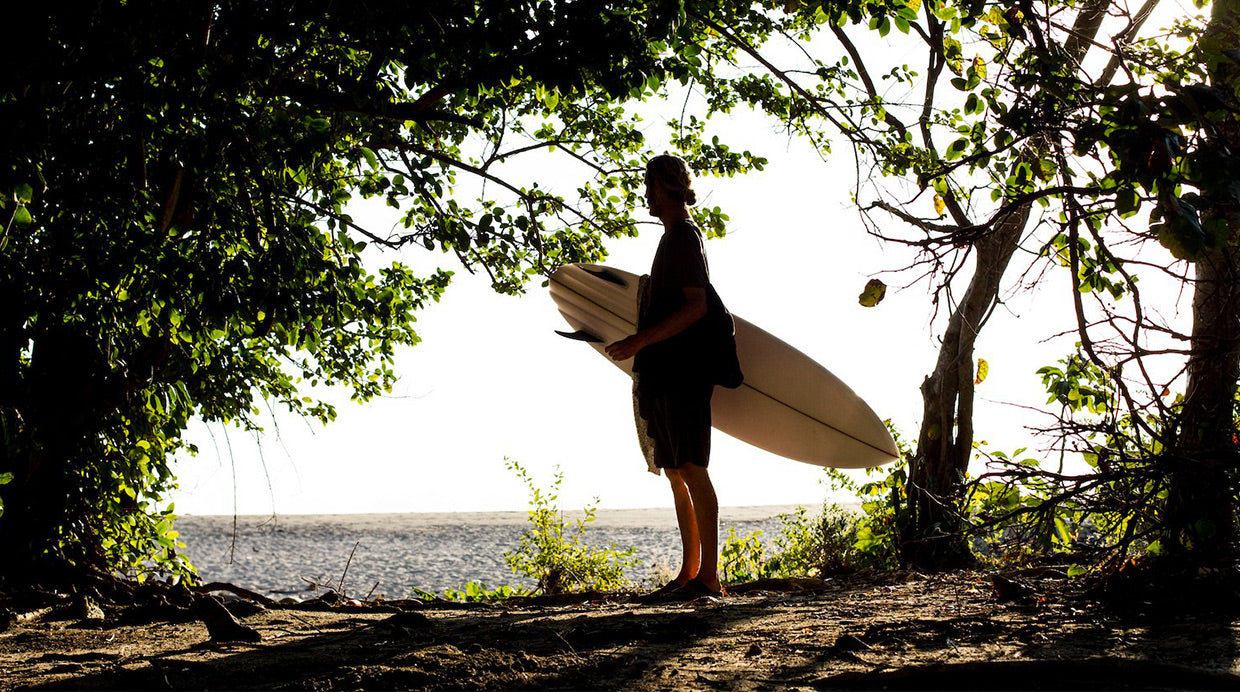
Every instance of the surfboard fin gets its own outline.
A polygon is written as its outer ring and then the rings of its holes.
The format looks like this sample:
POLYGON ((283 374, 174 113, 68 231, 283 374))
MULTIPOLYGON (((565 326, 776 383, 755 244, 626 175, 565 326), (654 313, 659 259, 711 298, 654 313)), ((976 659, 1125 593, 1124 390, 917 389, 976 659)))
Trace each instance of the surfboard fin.
POLYGON ((581 266, 582 270, 592 275, 604 280, 622 287, 627 286, 627 283, 621 278, 612 272, 605 269, 598 269, 581 266))
POLYGON ((570 332, 555 330, 555 333, 561 336, 569 339, 591 343, 603 343, 603 339, 600 338, 583 330, 581 330, 574 332, 570 332))

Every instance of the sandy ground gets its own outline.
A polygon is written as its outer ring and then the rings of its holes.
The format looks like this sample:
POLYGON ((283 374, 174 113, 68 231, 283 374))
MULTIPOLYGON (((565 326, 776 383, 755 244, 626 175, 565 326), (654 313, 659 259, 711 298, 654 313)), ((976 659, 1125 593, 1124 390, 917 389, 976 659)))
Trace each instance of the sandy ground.
POLYGON ((633 604, 623 593, 572 599, 558 604, 525 600, 473 607, 410 604, 383 612, 369 605, 322 610, 265 608, 243 619, 263 636, 258 643, 215 644, 198 620, 142 622, 135 614, 109 609, 103 621, 86 621, 49 614, 17 623, 0 634, 0 688, 107 689, 455 689, 670 689, 860 689, 1240 689, 1240 623, 1227 616, 1119 617, 1080 594, 1081 586, 1051 571, 997 586, 994 575, 976 572, 931 576, 910 573, 738 586, 737 593, 719 600, 657 605, 633 604))

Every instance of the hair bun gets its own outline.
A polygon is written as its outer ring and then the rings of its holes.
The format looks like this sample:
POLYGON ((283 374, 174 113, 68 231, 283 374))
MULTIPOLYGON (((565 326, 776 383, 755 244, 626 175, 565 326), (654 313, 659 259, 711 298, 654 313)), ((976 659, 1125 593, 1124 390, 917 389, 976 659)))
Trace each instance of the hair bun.
POLYGON ((684 195, 685 203, 691 206, 695 205, 697 201, 697 196, 695 191, 691 189, 686 190, 684 195))

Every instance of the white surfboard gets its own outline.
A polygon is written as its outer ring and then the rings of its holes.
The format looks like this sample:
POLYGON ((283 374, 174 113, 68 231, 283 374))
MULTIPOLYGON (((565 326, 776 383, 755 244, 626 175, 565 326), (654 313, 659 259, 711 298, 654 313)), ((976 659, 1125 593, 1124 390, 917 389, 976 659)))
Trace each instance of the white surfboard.
MULTIPOLYGON (((890 433, 870 407, 836 376, 797 349, 734 314, 738 355, 746 381, 737 389, 716 388, 712 400, 713 427, 736 438, 777 455, 805 463, 841 468, 868 468, 895 460, 899 454, 890 433)), ((604 353, 605 346, 637 332, 639 276, 603 265, 565 265, 550 278, 550 293, 559 310, 575 332, 561 334, 590 343, 602 356, 631 375, 632 359, 615 363, 604 353)))

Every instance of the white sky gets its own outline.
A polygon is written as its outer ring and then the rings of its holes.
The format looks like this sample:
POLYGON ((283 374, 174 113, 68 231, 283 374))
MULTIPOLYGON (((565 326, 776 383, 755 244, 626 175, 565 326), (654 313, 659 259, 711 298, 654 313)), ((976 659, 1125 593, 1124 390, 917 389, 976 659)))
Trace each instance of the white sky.
MULTIPOLYGON (((262 514, 523 510, 528 500, 524 486, 504 467, 505 456, 521 461, 546 486, 557 464, 565 475, 559 506, 577 510, 597 495, 602 508, 670 506, 666 481, 647 472, 635 439, 628 378, 586 345, 553 334, 566 326, 544 288, 532 284, 522 298, 494 294, 486 278, 459 271, 442 301, 417 314, 422 344, 399 354, 395 367, 401 378, 391 396, 360 406, 339 398, 339 419, 327 427, 280 414, 259 439, 230 428, 193 424, 188 437, 202 448, 197 458, 181 458, 173 465, 182 487, 171 495, 180 514, 262 514)), ((722 206, 731 218, 729 235, 706 244, 713 281, 729 308, 813 357, 843 379, 882 416, 914 439, 921 416, 919 385, 932 368, 944 319, 930 325, 931 299, 924 283, 898 291, 911 277, 879 274, 906 266, 913 256, 906 247, 881 244, 865 232, 849 199, 854 173, 852 156, 842 149, 828 162, 771 129, 770 120, 741 113, 728 122, 707 129, 771 159, 766 171, 730 179, 702 178, 696 182, 702 206, 722 206), (868 279, 877 275, 889 284, 886 300, 874 309, 858 306, 857 297, 868 279)), ((1075 335, 1045 341, 1051 334, 1073 329, 1068 273, 1056 270, 1037 291, 1009 292, 978 340, 975 355, 990 362, 989 377, 977 388, 976 437, 999 450, 1045 446, 1027 428, 1051 424, 1053 418, 1025 407, 1049 409, 1036 370, 1072 351, 1075 335)), ((822 504, 825 491, 822 469, 776 457, 715 431, 711 469, 721 505, 822 504)), ((607 263, 639 274, 647 271, 662 229, 647 225, 639 238, 609 241, 607 263)), ((453 266, 448 255, 416 249, 402 259, 419 271, 453 266)), ((396 223, 396 212, 359 209, 355 215, 381 229, 396 223)), ((1019 253, 1006 275, 1009 288, 1033 258, 1019 253)), ((663 106, 679 112, 679 101, 663 106)))

